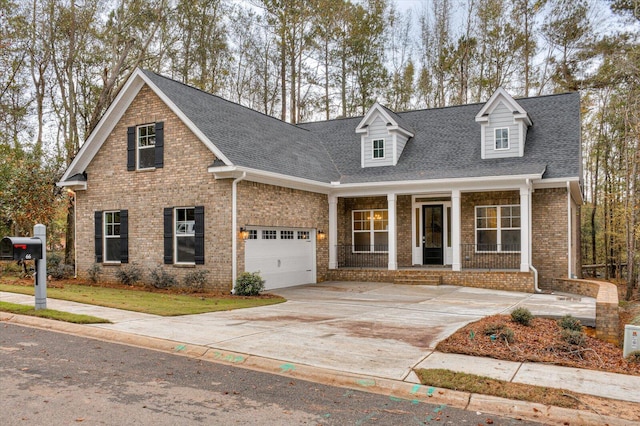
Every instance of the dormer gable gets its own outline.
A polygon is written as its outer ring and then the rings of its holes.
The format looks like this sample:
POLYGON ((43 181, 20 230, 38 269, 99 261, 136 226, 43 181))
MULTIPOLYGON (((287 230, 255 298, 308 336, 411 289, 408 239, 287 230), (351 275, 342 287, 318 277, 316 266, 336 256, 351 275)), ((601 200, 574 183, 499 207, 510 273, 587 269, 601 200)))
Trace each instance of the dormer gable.
POLYGON ((499 87, 485 104, 475 117, 475 121, 481 124, 481 159, 517 157, 523 157, 528 127, 533 124, 528 114, 505 89, 499 87))
POLYGON ((396 165, 408 140, 415 135, 411 129, 398 114, 376 102, 369 110, 355 129, 356 133, 361 135, 361 167, 371 167, 396 165))

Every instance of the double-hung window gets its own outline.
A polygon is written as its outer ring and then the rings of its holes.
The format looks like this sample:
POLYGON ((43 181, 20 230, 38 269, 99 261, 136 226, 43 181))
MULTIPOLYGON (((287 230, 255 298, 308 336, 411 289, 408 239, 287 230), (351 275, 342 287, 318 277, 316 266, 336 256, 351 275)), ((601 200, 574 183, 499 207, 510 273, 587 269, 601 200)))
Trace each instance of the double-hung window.
POLYGON ((388 252, 388 210, 356 210, 352 211, 353 249, 354 252, 388 252))
POLYGON ((476 206, 476 243, 478 252, 518 252, 521 250, 520 205, 504 205, 502 206, 476 206))
POLYGON ((144 169, 150 169, 155 167, 155 145, 156 141, 155 124, 149 124, 145 125, 137 126, 137 169, 141 170, 144 169))
POLYGON ((504 150, 509 149, 509 128, 496 128, 495 131, 495 150, 504 150))
POLYGON ((384 159, 385 157, 385 148, 384 150, 385 140, 383 139, 376 139, 374 140, 373 141, 373 159, 384 159))
POLYGON ((204 232, 205 228, 204 217, 204 206, 197 206, 193 207, 169 207, 164 209, 164 264, 191 265, 204 264, 204 232))
POLYGON ((95 233, 95 259, 96 263, 128 263, 128 210, 109 210, 105 211, 94 211, 95 233))

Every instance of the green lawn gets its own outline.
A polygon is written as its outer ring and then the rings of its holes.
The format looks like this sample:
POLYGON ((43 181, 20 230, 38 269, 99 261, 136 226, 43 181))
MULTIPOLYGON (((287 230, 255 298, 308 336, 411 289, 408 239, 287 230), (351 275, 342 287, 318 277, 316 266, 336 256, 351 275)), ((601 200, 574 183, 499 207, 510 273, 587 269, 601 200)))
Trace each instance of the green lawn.
MULTIPOLYGON (((153 292, 135 288, 127 289, 82 285, 65 282, 62 288, 47 287, 47 297, 52 298, 152 314, 166 316, 176 316, 237 309, 264 306, 284 302, 284 298, 274 296, 268 297, 210 296, 169 294, 153 292)), ((12 284, 11 279, 2 278, 0 282, 0 291, 34 295, 34 287, 12 284)))
POLYGON ((35 307, 5 302, 0 302, 0 311, 5 312, 51 319, 73 323, 80 324, 110 323, 110 321, 108 320, 88 315, 76 314, 49 309, 45 309, 35 310, 35 307))

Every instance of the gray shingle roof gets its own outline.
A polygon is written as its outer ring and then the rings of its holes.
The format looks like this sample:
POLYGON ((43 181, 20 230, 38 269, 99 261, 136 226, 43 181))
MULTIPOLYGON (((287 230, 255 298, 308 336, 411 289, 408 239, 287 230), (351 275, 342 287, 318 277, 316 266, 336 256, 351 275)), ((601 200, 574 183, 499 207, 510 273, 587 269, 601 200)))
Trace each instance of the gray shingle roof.
POLYGON ((339 174, 323 144, 310 132, 306 129, 289 124, 277 119, 159 75, 149 71, 142 71, 203 133, 234 165, 262 170, 322 182, 330 182, 338 179, 339 174))
POLYGON ((533 123, 528 131, 524 158, 482 159, 480 152, 480 124, 475 121, 475 117, 485 103, 396 113, 390 110, 401 126, 410 130, 416 135, 408 141, 396 166, 360 168, 360 136, 354 132, 362 117, 306 123, 295 126, 148 71, 143 71, 205 135, 236 165, 322 182, 360 183, 386 181, 464 178, 544 173, 544 178, 573 178, 581 176, 580 109, 579 93, 574 93, 517 99, 518 103, 527 111, 533 123))
POLYGON ((310 130, 324 142, 341 175, 340 179, 342 183, 503 176, 545 172, 544 178, 581 177, 580 114, 578 93, 563 94, 521 99, 516 100, 528 113, 534 123, 528 130, 524 158, 481 159, 480 124, 475 121, 475 116, 485 104, 475 104, 397 113, 410 128, 414 130, 415 136, 409 140, 396 166, 360 168, 360 137, 352 131, 362 118, 354 118, 302 124, 298 126, 310 130))

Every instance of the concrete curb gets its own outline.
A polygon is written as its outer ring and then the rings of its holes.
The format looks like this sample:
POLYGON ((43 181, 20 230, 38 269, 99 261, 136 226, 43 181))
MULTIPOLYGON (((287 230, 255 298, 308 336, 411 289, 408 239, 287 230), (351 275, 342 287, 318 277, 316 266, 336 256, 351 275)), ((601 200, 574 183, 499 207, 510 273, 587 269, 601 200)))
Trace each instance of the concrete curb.
POLYGON ((489 414, 512 417, 521 420, 537 421, 552 425, 580 424, 586 426, 607 424, 611 426, 640 425, 640 423, 608 416, 602 416, 591 412, 564 408, 451 390, 383 378, 353 374, 301 364, 294 364, 278 360, 222 350, 206 346, 186 344, 179 342, 104 329, 98 327, 69 323, 53 320, 15 314, 0 312, 0 322, 4 322, 79 336, 194 358, 226 365, 233 366, 339 387, 385 395, 394 400, 406 400, 416 404, 420 402, 452 407, 489 414))

